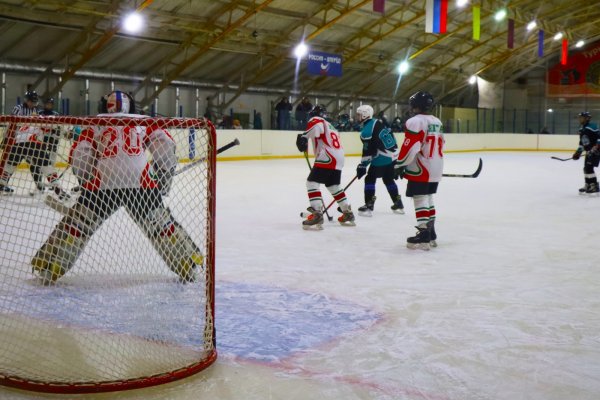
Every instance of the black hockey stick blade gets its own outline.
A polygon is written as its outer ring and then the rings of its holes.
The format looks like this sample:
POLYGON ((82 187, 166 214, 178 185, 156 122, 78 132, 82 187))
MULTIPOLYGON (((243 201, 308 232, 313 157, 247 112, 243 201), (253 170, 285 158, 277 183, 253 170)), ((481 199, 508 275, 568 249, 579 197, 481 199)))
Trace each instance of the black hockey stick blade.
POLYGON ((470 178, 477 178, 479 175, 482 169, 483 163, 481 157, 479 160, 479 164, 477 170, 472 174, 443 174, 443 177, 451 177, 470 178))
POLYGON ((573 160, 573 158, 572 157, 568 158, 561 158, 553 156, 550 158, 553 159, 561 161, 566 161, 573 160))
MULTIPOLYGON (((177 170, 174 174, 175 176, 180 174, 192 168, 198 164, 203 162, 206 161, 206 157, 203 157, 192 162, 183 167, 179 170, 177 170)), ((236 137, 234 140, 221 147, 217 149, 216 154, 219 154, 235 146, 240 144, 240 142, 236 137)))

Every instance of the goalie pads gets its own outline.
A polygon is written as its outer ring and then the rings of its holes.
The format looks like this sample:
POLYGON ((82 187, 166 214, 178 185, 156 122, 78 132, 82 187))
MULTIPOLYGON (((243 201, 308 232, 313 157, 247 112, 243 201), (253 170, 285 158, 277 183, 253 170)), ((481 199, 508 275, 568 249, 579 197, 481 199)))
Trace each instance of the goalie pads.
POLYGON ((204 257, 202 253, 181 225, 176 222, 168 208, 159 207, 149 213, 146 219, 137 220, 138 225, 146 235, 155 249, 168 266, 170 270, 176 273, 183 282, 193 282, 196 278, 196 270, 198 266, 202 266, 204 261, 204 257))

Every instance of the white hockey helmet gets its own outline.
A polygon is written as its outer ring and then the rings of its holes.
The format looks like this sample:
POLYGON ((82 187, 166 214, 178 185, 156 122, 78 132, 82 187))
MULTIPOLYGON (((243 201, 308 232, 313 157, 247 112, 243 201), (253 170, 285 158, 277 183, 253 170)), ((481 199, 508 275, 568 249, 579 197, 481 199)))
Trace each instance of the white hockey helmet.
POLYGON ((374 112, 373 108, 369 105, 364 104, 366 105, 362 105, 357 108, 356 112, 358 119, 359 122, 362 122, 373 117, 374 112))
POLYGON ((102 99, 101 112, 106 113, 134 113, 134 106, 131 97, 127 94, 121 91, 117 90, 105 95, 102 99))

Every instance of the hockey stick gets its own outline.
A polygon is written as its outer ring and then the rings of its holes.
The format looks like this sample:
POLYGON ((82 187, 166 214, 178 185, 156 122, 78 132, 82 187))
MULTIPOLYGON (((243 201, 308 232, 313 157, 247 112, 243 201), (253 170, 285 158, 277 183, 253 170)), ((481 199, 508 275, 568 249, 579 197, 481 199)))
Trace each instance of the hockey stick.
POLYGON ((477 170, 472 174, 444 174, 441 176, 446 177, 450 177, 469 178, 477 178, 481 172, 483 163, 481 157, 479 160, 479 164, 477 170))
MULTIPOLYGON (((70 207, 63 202, 59 200, 52 196, 45 196, 44 203, 48 206, 61 214, 66 215, 70 207)), ((174 173, 174 177, 175 176, 184 172, 192 168, 196 165, 206 160, 206 156, 185 166, 179 170, 174 173)), ((223 146, 216 151, 217 154, 221 153, 235 146, 241 144, 237 138, 231 142, 223 146)), ((59 178, 63 176, 66 171, 70 168, 70 164, 61 174, 59 178)))
MULTIPOLYGON (((306 161, 310 171, 311 169, 312 171, 312 167, 309 160, 307 151, 304 151, 304 156, 306 161)), ((328 211, 327 213, 327 208, 325 208, 324 213, 326 214, 327 218, 330 222, 333 221, 333 217, 329 215, 328 211)), ((321 198, 321 201, 324 208, 325 206, 325 204, 323 198, 321 198)))
MULTIPOLYGON (((206 161, 206 157, 203 157, 188 164, 180 169, 174 173, 174 177, 184 172, 205 161, 206 161)), ((237 138, 225 145, 217 149, 216 154, 219 154, 235 146, 240 144, 240 142, 237 138)))
POLYGON ((561 161, 566 161, 573 160, 573 158, 572 157, 568 158, 561 158, 553 156, 550 158, 553 159, 561 161))
MULTIPOLYGON (((344 188, 343 191, 345 192, 349 187, 358 177, 359 176, 355 176, 344 188)), ((332 200, 330 204, 326 207, 324 211, 327 212, 327 210, 336 202, 335 198, 334 200, 332 200)), ((308 216, 309 214, 310 213, 301 212, 300 215, 303 218, 308 216)))

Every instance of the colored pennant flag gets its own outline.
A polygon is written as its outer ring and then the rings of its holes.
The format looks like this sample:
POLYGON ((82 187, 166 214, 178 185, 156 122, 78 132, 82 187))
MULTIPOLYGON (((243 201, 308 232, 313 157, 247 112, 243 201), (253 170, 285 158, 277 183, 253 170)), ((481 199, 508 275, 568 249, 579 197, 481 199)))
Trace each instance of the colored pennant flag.
POLYGON ((510 50, 514 48, 514 37, 515 23, 514 19, 508 19, 508 29, 507 42, 507 46, 510 50))
POLYGON ((446 33, 447 29, 447 20, 448 0, 426 0, 426 18, 425 31, 429 33, 436 33, 434 34, 446 33))
POLYGON ((544 53, 544 32, 543 30, 539 30, 538 33, 538 57, 543 57, 544 53))
POLYGON ((561 65, 565 65, 567 64, 568 54, 568 41, 566 38, 562 40, 561 62, 561 65))
POLYGON ((384 13, 385 5, 385 0, 373 0, 373 11, 375 12, 384 13))
POLYGON ((473 21, 473 39, 476 40, 480 40, 480 6, 476 6, 474 5, 472 9, 473 21))

